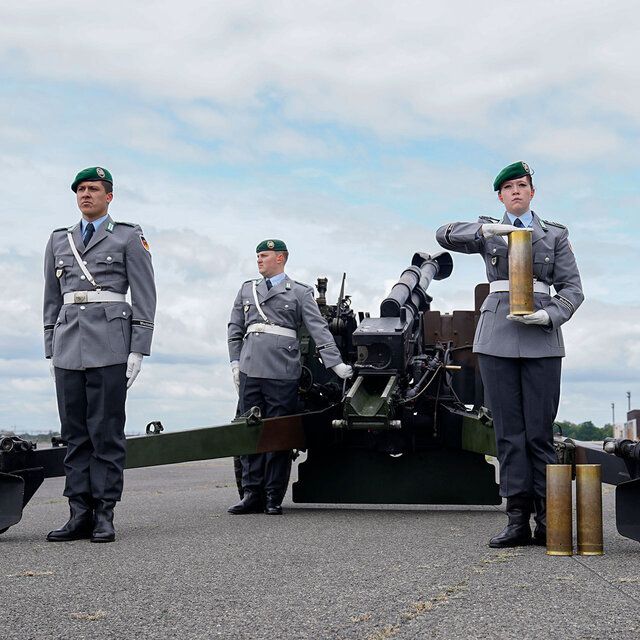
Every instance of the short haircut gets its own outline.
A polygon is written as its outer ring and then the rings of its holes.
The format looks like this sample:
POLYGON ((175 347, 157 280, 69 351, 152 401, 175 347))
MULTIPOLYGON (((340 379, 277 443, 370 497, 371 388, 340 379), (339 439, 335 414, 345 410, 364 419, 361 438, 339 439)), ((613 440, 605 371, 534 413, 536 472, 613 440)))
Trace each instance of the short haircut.
POLYGON ((102 180, 101 182, 104 188, 106 193, 108 194, 113 192, 113 185, 111 182, 102 180))
POLYGON ((288 261, 289 252, 287 251, 278 251, 277 250, 276 255, 278 255, 280 254, 284 256, 284 262, 286 265, 287 259, 288 261))

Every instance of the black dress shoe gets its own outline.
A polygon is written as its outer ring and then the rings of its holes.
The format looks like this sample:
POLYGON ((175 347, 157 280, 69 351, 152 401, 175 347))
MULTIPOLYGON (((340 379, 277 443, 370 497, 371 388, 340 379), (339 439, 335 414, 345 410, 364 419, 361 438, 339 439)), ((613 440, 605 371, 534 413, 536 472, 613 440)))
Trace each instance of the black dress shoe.
POLYGON ((533 544, 540 546, 546 546, 546 527, 542 527, 538 524, 535 528, 533 536, 533 544))
POLYGON ((115 541, 115 530, 113 524, 115 501, 100 500, 96 502, 94 514, 93 530, 91 537, 91 542, 98 543, 105 543, 115 541))
POLYGON ((532 499, 526 496, 507 497, 507 506, 506 510, 509 520, 507 526, 498 534, 490 539, 489 546, 492 548, 499 548, 523 546, 530 545, 532 541, 531 531, 529 521, 532 509, 532 499))
POLYGON ((264 513, 268 515, 282 515, 283 511, 281 505, 274 503, 267 502, 266 507, 265 505, 264 513))
POLYGON ((228 508, 228 513, 236 515, 241 515, 245 514, 258 513, 262 512, 263 508, 263 503, 258 494, 254 492, 245 490, 242 500, 228 508))
POLYGON ((264 513, 268 515, 282 515, 283 511, 281 505, 282 498, 284 493, 269 491, 266 496, 266 502, 265 506, 264 513))
POLYGON ((49 532, 46 539, 51 542, 59 542, 83 539, 87 539, 91 537, 93 526, 93 512, 90 499, 86 497, 81 497, 69 498, 70 514, 70 519, 60 528, 49 532))

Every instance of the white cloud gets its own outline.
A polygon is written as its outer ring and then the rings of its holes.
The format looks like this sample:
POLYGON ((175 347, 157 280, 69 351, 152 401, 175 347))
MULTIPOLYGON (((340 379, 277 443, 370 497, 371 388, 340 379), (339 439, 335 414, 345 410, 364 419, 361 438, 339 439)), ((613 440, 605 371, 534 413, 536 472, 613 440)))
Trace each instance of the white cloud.
MULTIPOLYGON (((171 4, 112 2, 109 11, 90 21, 68 0, 24 4, 6 3, 0 11, 3 54, 31 76, 52 80, 110 86, 180 105, 194 117, 204 117, 211 133, 223 126, 221 117, 197 115, 191 101, 203 100, 230 107, 255 108, 270 102, 281 105, 291 117, 320 122, 333 121, 370 129, 384 135, 442 133, 483 138, 501 128, 500 122, 521 121, 517 114, 495 113, 499 106, 561 90, 568 93, 564 104, 569 123, 571 111, 604 106, 638 124, 637 106, 640 90, 633 65, 638 53, 636 6, 629 1, 606 5, 599 2, 542 2, 529 6, 526 17, 514 18, 512 5, 504 2, 482 5, 473 2, 435 3, 370 3, 346 2, 300 3, 226 2, 171 4)), ((521 122, 520 133, 531 130, 521 122)))
MULTIPOLYGON (((77 215, 69 183, 79 167, 99 161, 117 176, 113 217, 141 223, 152 246, 159 290, 159 307, 153 357, 148 359, 129 401, 130 430, 140 430, 151 418, 161 418, 171 429, 224 421, 233 414, 235 399, 226 361, 225 329, 230 306, 241 281, 254 274, 254 244, 268 236, 283 236, 292 247, 290 272, 310 284, 319 274, 330 276, 330 300, 335 299, 342 270, 346 270, 355 308, 372 312, 416 250, 435 251, 434 228, 445 222, 498 211, 489 186, 496 167, 523 156, 538 169, 536 204, 545 217, 568 223, 589 299, 565 330, 568 352, 561 418, 605 421, 596 381, 602 379, 602 396, 612 396, 638 376, 636 231, 637 181, 611 187, 637 156, 640 94, 636 5, 627 0, 606 6, 594 1, 542 2, 515 13, 512 3, 263 2, 110 3, 108 11, 80 12, 70 0, 4 3, 0 9, 0 59, 5 81, 0 89, 0 173, 3 177, 0 296, 6 301, 0 335, 0 375, 11 395, 0 406, 0 423, 48 428, 57 422, 53 392, 41 352, 41 255, 51 228, 73 223, 77 215)), ((435 309, 471 308, 473 284, 485 278, 480 259, 456 256, 453 277, 432 287, 435 309)))

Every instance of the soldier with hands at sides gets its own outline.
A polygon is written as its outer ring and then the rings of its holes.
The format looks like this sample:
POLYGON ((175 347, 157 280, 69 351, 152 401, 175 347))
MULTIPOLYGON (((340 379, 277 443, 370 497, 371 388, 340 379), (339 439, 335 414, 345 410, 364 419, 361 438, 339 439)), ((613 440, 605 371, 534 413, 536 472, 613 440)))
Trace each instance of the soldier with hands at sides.
POLYGON ((556 461, 553 443, 553 424, 558 408, 560 392, 561 360, 565 352, 560 326, 571 318, 584 299, 579 271, 564 225, 542 219, 529 208, 535 193, 531 176, 533 172, 526 162, 516 162, 503 169, 495 179, 493 186, 506 210, 501 220, 481 216, 477 222, 455 222, 439 227, 436 240, 446 249, 466 253, 480 253, 485 263, 491 291, 483 304, 474 339, 473 351, 477 354, 486 400, 492 413, 500 468, 500 493, 507 501, 508 525, 490 541, 490 547, 510 547, 529 544, 546 544, 546 465, 556 461), (532 237, 535 312, 523 316, 509 316, 508 234, 518 229, 530 229, 532 237), (536 524, 533 539, 529 521, 533 511, 536 524))
MULTIPOLYGON (((228 326, 228 343, 233 379, 239 394, 240 413, 245 413, 255 406, 260 407, 263 417, 274 417, 296 413, 299 379, 302 371, 297 333, 300 326, 304 324, 315 342, 324 365, 345 380, 353 375, 352 367, 344 363, 326 322, 319 310, 311 287, 291 279, 284 271, 288 256, 287 246, 282 240, 270 239, 262 242, 256 247, 258 269, 261 279, 244 281, 236 297, 228 326)), ((242 514, 264 512, 269 515, 282 515, 281 503, 287 490, 291 466, 291 451, 281 451, 269 453, 241 456, 243 499, 228 509, 229 513, 242 514)))
POLYGON ((64 526, 49 533, 46 540, 54 542, 87 538, 94 542, 110 542, 114 540, 113 511, 122 494, 126 447, 124 431, 126 392, 139 374, 143 356, 150 354, 156 303, 154 276, 149 246, 139 225, 113 221, 107 212, 113 197, 113 180, 109 171, 101 167, 91 167, 78 173, 72 185, 82 217, 78 224, 53 230, 46 249, 44 264, 44 322, 45 356, 51 360, 51 370, 55 380, 62 439, 68 446, 64 462, 66 480, 64 494, 69 500, 70 518, 64 526), (130 288, 131 306, 125 299, 130 288))

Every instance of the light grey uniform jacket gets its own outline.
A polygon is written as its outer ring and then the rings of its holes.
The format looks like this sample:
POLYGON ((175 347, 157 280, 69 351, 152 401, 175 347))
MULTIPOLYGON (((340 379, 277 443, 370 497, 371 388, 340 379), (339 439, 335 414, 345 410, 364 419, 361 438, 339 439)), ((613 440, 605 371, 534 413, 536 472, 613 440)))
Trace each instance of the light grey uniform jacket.
POLYGON ((98 229, 86 248, 82 240, 80 222, 70 228, 75 245, 88 270, 102 291, 125 293, 131 289, 131 305, 125 301, 103 303, 63 304, 63 295, 70 292, 95 290, 77 263, 67 239, 67 227, 54 230, 47 245, 44 263, 44 303, 43 307, 45 356, 53 359, 54 366, 65 369, 80 370, 126 363, 130 351, 150 355, 156 304, 156 294, 151 256, 145 245, 142 230, 137 224, 114 222, 109 215, 98 229))
MULTIPOLYGON (((228 327, 228 344, 230 361, 239 360, 241 372, 251 377, 289 380, 298 379, 302 373, 298 338, 264 333, 245 333, 250 324, 265 322, 256 307, 252 291, 252 279, 243 283, 234 302, 228 327)), ((316 344, 325 367, 329 368, 342 362, 342 358, 325 320, 322 316, 315 300, 312 287, 292 280, 287 275, 284 280, 268 290, 264 278, 257 284, 257 297, 264 314, 272 324, 296 330, 304 324, 316 344)))
MULTIPOLYGON (((546 309, 551 321, 551 326, 527 325, 505 318, 509 313, 509 292, 490 293, 481 307, 481 314, 475 333, 473 351, 494 356, 531 358, 561 356, 565 355, 564 343, 560 326, 571 318, 584 299, 579 271, 568 237, 568 230, 562 225, 542 220, 534 212, 532 225, 533 269, 534 278, 553 286, 556 293, 552 296, 534 292, 535 310, 546 309)), ((484 258, 488 281, 509 280, 507 237, 494 236, 486 239, 482 236, 481 227, 483 223, 496 223, 497 219, 481 217, 477 223, 454 222, 440 227, 437 232, 437 242, 446 249, 466 253, 479 253, 484 258)), ((506 212, 502 224, 511 224, 506 212)))

